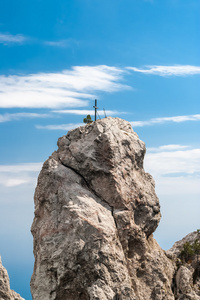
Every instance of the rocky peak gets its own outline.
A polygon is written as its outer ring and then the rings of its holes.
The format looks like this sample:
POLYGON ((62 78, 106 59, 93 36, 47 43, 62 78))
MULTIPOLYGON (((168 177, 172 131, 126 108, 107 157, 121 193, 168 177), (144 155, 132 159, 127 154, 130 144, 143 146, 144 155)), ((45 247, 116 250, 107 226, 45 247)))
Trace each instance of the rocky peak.
POLYGON ((83 177, 88 186, 91 191, 105 202, 112 208, 114 217, 116 221, 123 213, 127 214, 127 212, 132 213, 129 217, 134 222, 134 226, 137 230, 141 229, 148 235, 155 231, 160 219, 160 212, 159 201, 155 193, 154 181, 150 175, 144 172, 143 165, 143 161, 146 150, 145 145, 138 137, 128 122, 117 118, 106 118, 86 126, 77 128, 58 140, 58 145, 57 158, 63 166, 70 168, 79 175, 83 177))
POLYGON ((32 228, 34 243, 35 264, 31 284, 33 300, 81 300, 97 299, 102 300, 113 300, 174 299, 172 288, 172 280, 175 270, 175 264, 166 255, 153 238, 152 234, 157 227, 160 219, 160 210, 159 201, 156 195, 154 180, 143 168, 143 161, 145 153, 145 145, 138 137, 128 122, 118 118, 106 118, 70 131, 64 136, 58 140, 58 148, 44 164, 38 179, 38 183, 35 193, 35 216, 32 228))

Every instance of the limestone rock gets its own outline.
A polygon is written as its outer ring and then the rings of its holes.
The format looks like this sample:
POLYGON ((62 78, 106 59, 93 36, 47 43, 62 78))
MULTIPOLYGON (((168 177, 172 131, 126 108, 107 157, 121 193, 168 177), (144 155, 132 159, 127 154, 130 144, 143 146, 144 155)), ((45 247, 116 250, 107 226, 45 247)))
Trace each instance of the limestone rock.
POLYGON ((183 246, 185 243, 189 243, 191 244, 195 242, 195 240, 199 240, 200 243, 200 232, 196 231, 193 232, 187 235, 179 241, 175 242, 171 249, 170 249, 167 251, 166 252, 167 255, 173 257, 174 259, 178 258, 183 248, 183 246))
POLYGON ((187 299, 196 300, 200 300, 200 296, 197 295, 193 289, 193 271, 188 268, 184 266, 181 266, 178 270, 176 277, 177 293, 177 299, 187 299))
POLYGON ((141 300, 145 299, 164 300, 170 300, 175 299, 171 287, 176 265, 166 255, 153 238, 152 234, 157 227, 161 216, 159 202, 155 192, 155 184, 153 178, 143 170, 143 161, 145 153, 145 144, 140 140, 128 122, 117 118, 106 118, 70 131, 64 136, 58 140, 58 148, 44 164, 38 179, 38 183, 35 193, 35 216, 32 227, 32 232, 34 239, 34 248, 35 262, 31 285, 33 300, 120 300, 141 300))
POLYGON ((181 300, 183 299, 200 300, 200 232, 196 231, 189 234, 181 240, 176 242, 171 249, 167 251, 167 255, 172 257, 177 263, 177 267, 175 279, 175 287, 174 292, 176 299, 181 300), (185 244, 193 245, 196 241, 199 246, 199 251, 196 255, 195 253, 185 261, 185 259, 181 257, 181 253, 183 250, 185 244))
POLYGON ((9 277, 7 271, 2 265, 1 258, 0 259, 0 300, 24 300, 21 296, 14 291, 12 290, 10 290, 10 284, 9 277))

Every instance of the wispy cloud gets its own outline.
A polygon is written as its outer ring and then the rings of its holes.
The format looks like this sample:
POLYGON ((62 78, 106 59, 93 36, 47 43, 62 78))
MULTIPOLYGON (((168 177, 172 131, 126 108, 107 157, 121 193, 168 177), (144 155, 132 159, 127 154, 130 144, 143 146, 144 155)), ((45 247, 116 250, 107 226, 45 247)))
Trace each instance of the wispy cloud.
POLYGON ((69 70, 65 70, 59 73, 41 73, 22 76, 18 75, 10 76, 0 76, 0 89, 1 95, 0 108, 10 108, 14 107, 23 108, 50 108, 79 107, 88 106, 88 99, 94 99, 98 92, 113 92, 129 88, 125 85, 120 83, 123 76, 124 71, 118 68, 102 65, 98 66, 77 66, 69 70))
MULTIPOLYGON (((14 187, 22 185, 31 183, 33 180, 33 178, 30 178, 26 176, 23 178, 8 178, 10 177, 0 175, 0 184, 5 186, 8 187, 14 187)), ((35 177, 34 180, 35 182, 35 177)))
POLYGON ((42 163, 25 163, 27 164, 11 165, 0 165, 0 185, 2 185, 8 187, 13 187, 21 185, 28 184, 35 185, 38 174, 42 167, 42 163))
POLYGON ((9 165, 0 165, 0 172, 7 173, 18 173, 27 171, 30 172, 36 172, 40 170, 42 166, 42 163, 23 163, 25 164, 9 165))
POLYGON ((200 114, 197 114, 195 115, 176 116, 172 117, 152 118, 152 119, 145 121, 136 121, 130 122, 133 127, 140 127, 153 125, 165 123, 170 122, 179 123, 189 121, 200 121, 200 114))
POLYGON ((45 45, 54 47, 67 48, 72 47, 79 44, 79 42, 75 40, 71 39, 61 39, 63 40, 53 41, 45 41, 44 43, 45 45))
MULTIPOLYGON (((12 121, 16 121, 24 119, 46 118, 53 117, 55 118, 56 117, 59 115, 68 114, 81 115, 85 116, 89 114, 92 116, 94 116, 94 110, 54 110, 56 111, 51 111, 48 113, 28 113, 24 112, 20 113, 10 113, 0 114, 0 123, 2 123, 12 121)), ((126 114, 126 112, 113 111, 109 110, 105 111, 105 112, 102 110, 98 110, 98 115, 100 116, 104 116, 105 114, 108 116, 124 114, 126 114)), ((38 127, 39 129, 39 124, 38 127)))
MULTIPOLYGON (((146 166, 147 168, 152 170, 153 173, 157 173, 161 176, 169 174, 195 174, 199 173, 200 175, 200 149, 181 150, 173 151, 166 151, 167 146, 164 146, 163 151, 160 151, 152 153, 147 151, 147 157, 146 166)), ((159 150, 161 149, 160 147, 159 150)))
POLYGON ((128 67, 126 68, 135 72, 140 72, 140 73, 157 75, 162 76, 183 76, 200 74, 200 66, 183 65, 165 66, 155 65, 151 65, 153 66, 146 66, 146 68, 145 69, 141 69, 134 67, 128 67))
MULTIPOLYGON (((65 131, 73 129, 77 127, 83 126, 86 124, 82 123, 70 123, 68 124, 61 124, 43 125, 38 125, 34 126, 38 129, 55 130, 63 130, 65 131)), ((52 113, 65 114, 71 114, 87 116, 88 115, 94 116, 94 110, 56 110, 51 112, 54 112, 52 113)), ((104 116, 106 112, 107 117, 108 116, 121 114, 125 114, 125 112, 111 111, 109 110, 105 112, 102 110, 98 110, 98 115, 100 116, 104 116)))
POLYGON ((35 127, 38 129, 55 130, 62 130, 66 131, 77 128, 77 127, 84 126, 84 124, 82 123, 71 123, 67 124, 61 124, 55 125, 57 124, 53 125, 44 125, 46 126, 36 125, 35 127))
POLYGON ((26 113, 25 112, 21 113, 12 113, 0 114, 0 123, 16 120, 20 120, 26 118, 30 119, 31 118, 45 118, 49 117, 49 114, 30 113, 26 113))
MULTIPOLYGON (((94 114, 94 110, 57 110, 53 111, 54 113, 63 114, 67 114, 84 115, 89 115, 93 116, 94 114)), ((104 116, 105 114, 110 116, 113 115, 126 114, 126 112, 121 112, 113 110, 114 111, 108 110, 107 109, 104 113, 104 110, 98 110, 98 114, 101 116, 104 116)))
POLYGON ((147 149, 149 154, 149 152, 155 152, 168 151, 181 150, 189 148, 189 146, 183 145, 173 144, 169 144, 171 145, 164 145, 156 148, 150 147, 147 149))
POLYGON ((5 45, 12 44, 20 44, 24 43, 27 39, 24 35, 20 34, 14 35, 10 34, 0 33, 0 43, 5 45))
POLYGON ((170 194, 174 196, 177 194, 199 194, 200 178, 200 149, 189 149, 184 145, 165 145, 160 147, 152 149, 153 148, 147 149, 147 153, 145 159, 145 170, 151 174, 155 178, 157 190, 160 194, 165 195, 170 194), (173 147, 177 149, 172 150, 173 147))

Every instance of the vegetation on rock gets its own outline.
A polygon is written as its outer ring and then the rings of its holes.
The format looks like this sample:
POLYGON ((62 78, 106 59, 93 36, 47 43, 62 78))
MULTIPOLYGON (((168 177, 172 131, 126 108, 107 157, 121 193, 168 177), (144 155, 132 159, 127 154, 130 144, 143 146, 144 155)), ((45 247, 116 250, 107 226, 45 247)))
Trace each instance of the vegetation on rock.
POLYGON ((89 115, 87 115, 87 117, 83 119, 83 122, 86 124, 92 123, 93 122, 91 116, 89 115))
POLYGON ((193 243, 189 243, 189 242, 184 243, 183 248, 183 249, 180 254, 180 257, 183 262, 188 262, 190 260, 194 259, 196 255, 200 255, 200 243, 197 238, 193 243))

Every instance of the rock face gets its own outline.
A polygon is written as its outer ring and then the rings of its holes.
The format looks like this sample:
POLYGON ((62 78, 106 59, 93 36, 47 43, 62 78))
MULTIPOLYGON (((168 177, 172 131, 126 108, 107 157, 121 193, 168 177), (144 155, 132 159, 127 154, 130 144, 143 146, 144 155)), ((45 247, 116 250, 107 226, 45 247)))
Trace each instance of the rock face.
POLYGON ((145 144, 140 140, 128 122, 117 118, 106 118, 88 125, 69 131, 67 135, 58 140, 58 149, 44 164, 38 180, 35 196, 35 216, 32 228, 34 243, 35 264, 31 282, 33 300, 120 300, 145 300, 149 299, 160 300, 164 299, 169 300, 174 299, 172 288, 173 277, 176 269, 175 263, 166 255, 153 238, 152 234, 157 227, 161 216, 159 202, 155 192, 154 180, 143 168, 143 161, 145 153, 145 144))
POLYGON ((7 271, 2 265, 1 258, 0 259, 0 300, 24 300, 21 296, 14 291, 12 290, 10 290, 10 283, 7 271))
POLYGON ((197 231, 189 234, 181 240, 175 243, 171 249, 167 251, 167 255, 177 262, 177 269, 175 275, 175 282, 174 289, 175 299, 179 300, 186 299, 196 300, 200 300, 200 232, 197 231))

